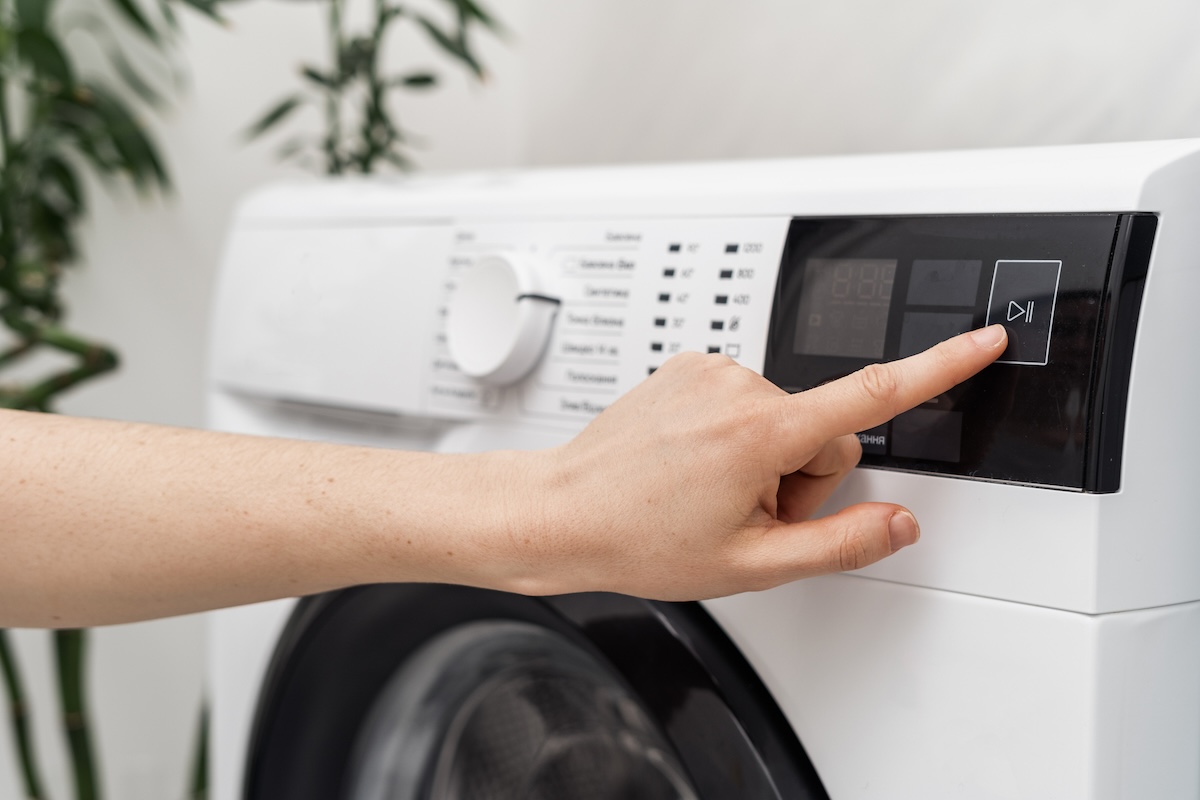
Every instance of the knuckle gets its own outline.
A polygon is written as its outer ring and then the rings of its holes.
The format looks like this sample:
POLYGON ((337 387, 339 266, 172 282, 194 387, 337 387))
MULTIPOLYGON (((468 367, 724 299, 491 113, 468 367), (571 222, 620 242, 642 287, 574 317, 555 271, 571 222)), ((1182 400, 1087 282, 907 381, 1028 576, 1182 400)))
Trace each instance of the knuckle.
POLYGON ((939 343, 929 351, 935 359, 937 368, 941 371, 945 371, 952 370, 958 367, 961 358, 960 351, 955 347, 956 342, 950 340, 939 343))
POLYGON ((899 392, 899 382, 896 372, 890 365, 873 363, 866 366, 859 373, 859 383, 863 391, 872 402, 890 409, 895 405, 899 392))
POLYGON ((669 357, 663 365, 662 369, 673 368, 681 368, 695 365, 700 354, 690 351, 683 351, 669 357))
POLYGON ((836 570, 841 572, 855 570, 866 566, 872 562, 868 538, 863 531, 857 528, 848 528, 842 532, 834 557, 836 570))
POLYGON ((685 350, 670 356, 664 363, 661 369, 672 368, 688 368, 702 371, 737 364, 734 360, 727 355, 720 353, 703 353, 696 351, 685 350))

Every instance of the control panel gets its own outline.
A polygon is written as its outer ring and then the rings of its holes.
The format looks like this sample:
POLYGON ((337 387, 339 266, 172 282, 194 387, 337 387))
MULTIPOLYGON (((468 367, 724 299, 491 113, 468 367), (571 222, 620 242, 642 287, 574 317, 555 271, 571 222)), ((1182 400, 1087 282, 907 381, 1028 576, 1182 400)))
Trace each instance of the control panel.
POLYGON ((1134 333, 1157 220, 1150 214, 1057 214, 825 219, 796 219, 791 224, 775 297, 765 375, 789 391, 801 391, 878 362, 911 356, 962 332, 997 322, 1006 326, 1010 342, 998 361, 974 378, 879 427, 860 433, 864 465, 1106 493, 1119 489, 1125 408, 1134 333))
POLYGON ((1157 219, 1150 214, 1056 214, 802 219, 782 218, 676 219, 459 224, 453 234, 431 345, 427 405, 435 415, 468 418, 514 408, 522 417, 577 426, 586 422, 680 351, 723 353, 794 393, 853 372, 868 364, 905 358, 970 329, 1001 322, 1009 331, 1009 347, 994 366, 941 396, 859 436, 867 466, 1098 492, 1118 490, 1126 396, 1134 328, 1157 219))
POLYGON ((574 424, 585 422, 658 368, 669 356, 682 351, 721 353, 761 371, 777 274, 790 218, 765 219, 703 219, 460 225, 450 251, 431 353, 428 405, 442 415, 476 415, 515 401, 524 417, 574 424))

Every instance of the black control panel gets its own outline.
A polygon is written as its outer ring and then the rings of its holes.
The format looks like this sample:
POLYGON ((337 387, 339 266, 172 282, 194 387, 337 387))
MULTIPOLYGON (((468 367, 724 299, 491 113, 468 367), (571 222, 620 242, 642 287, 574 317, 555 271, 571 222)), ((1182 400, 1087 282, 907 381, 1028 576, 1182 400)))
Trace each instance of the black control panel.
POLYGON ((998 322, 1008 328, 1009 344, 997 363, 950 391, 876 429, 860 433, 864 465, 1097 492, 1113 492, 1120 488, 1121 454, 1133 341, 1157 220, 1151 213, 796 219, 791 223, 776 290, 765 365, 765 376, 788 391, 801 391, 855 371, 870 363, 904 358, 967 330, 998 322))

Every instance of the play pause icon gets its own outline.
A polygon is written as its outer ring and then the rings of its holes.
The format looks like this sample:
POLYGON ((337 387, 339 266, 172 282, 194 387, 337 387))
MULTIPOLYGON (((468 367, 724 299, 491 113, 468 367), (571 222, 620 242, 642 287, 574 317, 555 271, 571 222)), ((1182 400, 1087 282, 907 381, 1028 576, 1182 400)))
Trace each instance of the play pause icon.
POLYGON ((1023 322, 1032 322, 1035 301, 1029 300, 1025 306, 1020 305, 1015 301, 1010 301, 1007 314, 1007 321, 1011 322, 1023 318, 1023 322))

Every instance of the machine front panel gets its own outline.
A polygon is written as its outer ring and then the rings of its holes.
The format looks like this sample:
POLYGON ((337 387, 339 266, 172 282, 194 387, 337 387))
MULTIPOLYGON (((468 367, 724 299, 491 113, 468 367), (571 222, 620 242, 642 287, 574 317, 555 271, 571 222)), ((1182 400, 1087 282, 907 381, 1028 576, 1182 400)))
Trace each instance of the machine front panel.
POLYGON ((1006 327, 1010 342, 998 362, 974 378, 879 427, 860 434, 864 465, 1072 489, 1115 491, 1116 474, 1101 482, 1093 465, 1100 458, 1119 458, 1120 442, 1102 435, 1101 423, 1117 427, 1124 414, 1125 387, 1111 391, 1122 342, 1131 337, 1141 288, 1132 299, 1132 319, 1115 319, 1121 280, 1145 275, 1149 245, 1129 251, 1128 233, 1135 223, 1154 225, 1151 215, 1081 214, 811 219, 792 221, 774 303, 765 375, 788 391, 801 391, 876 363, 910 356, 959 333, 998 322, 1006 327))

